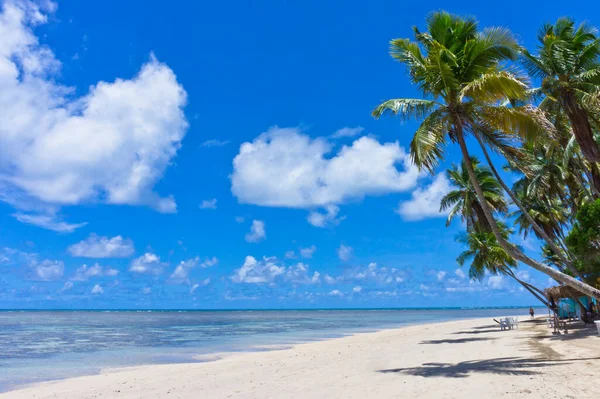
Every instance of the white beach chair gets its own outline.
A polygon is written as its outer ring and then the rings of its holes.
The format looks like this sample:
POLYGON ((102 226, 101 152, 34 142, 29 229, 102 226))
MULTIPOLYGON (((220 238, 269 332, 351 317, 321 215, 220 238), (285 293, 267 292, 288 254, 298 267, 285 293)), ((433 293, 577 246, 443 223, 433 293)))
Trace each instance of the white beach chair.
POLYGON ((504 319, 500 319, 500 324, 501 330, 507 330, 511 329, 510 322, 509 324, 508 318, 504 319))
POLYGON ((554 328, 554 319, 552 318, 548 318, 547 320, 547 324, 548 328, 554 328))
POLYGON ((512 327, 518 329, 519 327, 519 321, 518 317, 512 317, 511 319, 511 323, 512 327))

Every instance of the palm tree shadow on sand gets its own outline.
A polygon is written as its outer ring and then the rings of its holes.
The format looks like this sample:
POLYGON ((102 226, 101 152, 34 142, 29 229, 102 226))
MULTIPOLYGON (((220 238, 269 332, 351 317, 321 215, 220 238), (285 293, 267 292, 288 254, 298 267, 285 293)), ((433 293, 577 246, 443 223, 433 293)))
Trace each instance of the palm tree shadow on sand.
POLYGON ((460 362, 455 364, 447 363, 425 363, 421 366, 416 367, 388 369, 378 370, 378 372, 385 373, 400 373, 413 376, 430 377, 465 378, 471 374, 478 373, 505 375, 535 375, 540 374, 540 370, 532 370, 546 367, 550 367, 562 364, 569 364, 577 361, 596 360, 600 358, 571 359, 557 360, 533 359, 510 357, 492 359, 468 361, 460 362))

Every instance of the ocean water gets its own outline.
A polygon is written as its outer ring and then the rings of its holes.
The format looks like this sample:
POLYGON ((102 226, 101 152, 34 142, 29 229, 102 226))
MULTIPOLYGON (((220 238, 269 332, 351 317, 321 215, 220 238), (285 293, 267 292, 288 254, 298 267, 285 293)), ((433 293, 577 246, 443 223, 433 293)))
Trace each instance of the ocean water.
POLYGON ((96 373, 105 368, 149 364, 200 361, 195 357, 223 352, 265 350, 274 346, 287 346, 297 343, 338 337, 349 334, 410 325, 471 318, 487 317, 494 318, 522 313, 526 317, 528 309, 518 308, 491 309, 415 309, 367 310, 194 311, 0 311, 0 392, 10 390, 25 384, 96 373))

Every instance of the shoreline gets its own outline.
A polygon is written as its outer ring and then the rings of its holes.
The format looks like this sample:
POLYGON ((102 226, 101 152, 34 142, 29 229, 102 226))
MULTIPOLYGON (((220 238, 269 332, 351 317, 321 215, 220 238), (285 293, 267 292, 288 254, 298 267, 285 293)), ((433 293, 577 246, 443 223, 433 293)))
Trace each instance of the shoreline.
POLYGON ((72 398, 117 397, 129 398, 158 397, 174 394, 179 398, 212 397, 398 397, 401 388, 404 397, 467 397, 479 395, 485 397, 501 397, 526 394, 530 397, 544 398, 553 395, 560 397, 595 397, 580 381, 592 381, 600 376, 600 337, 589 336, 578 340, 573 339, 577 331, 563 338, 551 337, 541 318, 534 323, 522 321, 518 330, 502 331, 490 317, 406 326, 372 332, 364 332, 336 338, 297 344, 288 348, 254 352, 210 353, 211 362, 165 364, 103 369, 99 374, 38 383, 0 394, 0 398, 72 398), (566 382, 564 375, 578 375, 566 382))

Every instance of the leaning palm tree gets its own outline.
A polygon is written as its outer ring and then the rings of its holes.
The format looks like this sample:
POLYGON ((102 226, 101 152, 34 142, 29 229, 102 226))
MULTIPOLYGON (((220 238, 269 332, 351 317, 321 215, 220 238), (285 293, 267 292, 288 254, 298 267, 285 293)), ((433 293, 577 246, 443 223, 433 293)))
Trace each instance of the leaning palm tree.
MULTIPOLYGON (((464 161, 462 161, 460 167, 455 165, 446 172, 448 178, 454 189, 444 196, 441 201, 440 208, 442 212, 450 209, 448 216, 446 225, 448 226, 455 217, 460 215, 463 221, 466 222, 468 229, 478 225, 487 232, 491 232, 491 228, 484 214, 476 193, 470 180, 464 161)), ((489 207, 496 212, 503 214, 507 212, 508 207, 503 195, 502 188, 492 174, 488 168, 480 166, 480 162, 475 157, 471 157, 471 161, 478 182, 482 189, 486 201, 489 207)))
POLYGON ((554 25, 544 24, 537 35, 540 43, 537 56, 529 53, 526 49, 522 49, 525 66, 531 76, 540 79, 542 83, 538 91, 545 96, 544 101, 557 102, 566 113, 570 121, 572 130, 584 156, 590 162, 595 163, 600 162, 600 149, 594 137, 592 125, 599 122, 592 115, 598 111, 600 103, 600 40, 595 29, 589 27, 583 24, 576 28, 573 20, 564 17, 558 19, 554 25))
MULTIPOLYGON (((482 281, 487 274, 496 275, 500 274, 508 276, 517 282, 546 306, 549 306, 541 290, 522 280, 514 273, 512 269, 517 267, 516 261, 499 245, 493 233, 476 228, 461 234, 457 237, 457 241, 468 247, 458 256, 457 263, 462 267, 470 260, 468 275, 471 280, 482 281)), ((501 231, 506 240, 511 231, 504 225, 498 222, 498 227, 501 231)))
MULTIPOLYGON (((427 19, 428 32, 421 32, 415 28, 415 42, 405 39, 396 39, 391 41, 391 56, 408 66, 411 78, 427 98, 421 99, 402 98, 385 101, 372 112, 376 118, 389 112, 406 119, 415 118, 422 121, 410 145, 411 158, 419 168, 433 171, 445 154, 445 148, 449 141, 459 145, 468 174, 485 216, 500 246, 514 258, 546 274, 591 296, 600 298, 600 291, 559 271, 528 257, 520 250, 509 245, 498 230, 492 211, 487 205, 484 194, 476 178, 465 139, 469 133, 479 138, 481 124, 493 128, 493 132, 517 132, 524 135, 540 130, 540 126, 532 116, 529 107, 504 107, 498 105, 499 100, 524 98, 527 87, 523 79, 501 66, 503 61, 516 59, 518 46, 511 32, 502 28, 492 28, 479 32, 475 19, 464 19, 445 12, 436 12, 427 19)), ((506 138, 497 133, 492 139, 499 140, 506 138)))

